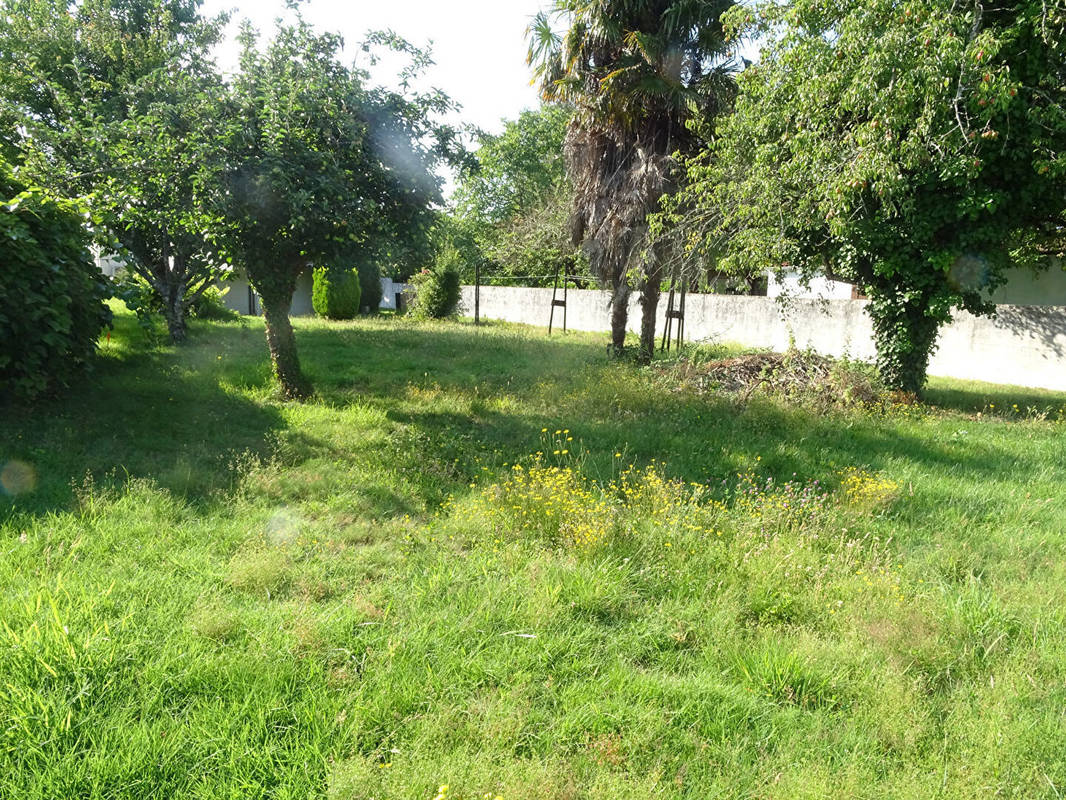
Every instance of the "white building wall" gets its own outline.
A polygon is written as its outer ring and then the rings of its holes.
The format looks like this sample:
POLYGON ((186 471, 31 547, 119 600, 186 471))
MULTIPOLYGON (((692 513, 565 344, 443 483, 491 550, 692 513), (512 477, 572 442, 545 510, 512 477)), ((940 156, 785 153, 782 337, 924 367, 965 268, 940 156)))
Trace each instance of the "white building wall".
MULTIPOLYGON (((246 277, 238 274, 221 284, 221 288, 228 289, 223 298, 225 305, 232 310, 244 315, 258 315, 262 313, 261 302, 253 290, 250 297, 250 286, 246 277)), ((313 278, 311 270, 306 270, 298 279, 290 312, 291 316, 311 316, 315 314, 312 303, 313 278)), ((379 308, 383 310, 396 310, 396 295, 409 289, 408 285, 395 282, 388 278, 381 278, 383 294, 379 308)))

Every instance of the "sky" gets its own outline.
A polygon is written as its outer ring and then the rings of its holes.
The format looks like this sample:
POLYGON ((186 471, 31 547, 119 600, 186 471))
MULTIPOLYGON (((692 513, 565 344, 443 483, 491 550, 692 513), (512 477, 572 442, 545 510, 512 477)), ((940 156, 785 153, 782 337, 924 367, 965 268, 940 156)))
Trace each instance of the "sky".
MULTIPOLYGON (((424 46, 432 40, 435 63, 421 88, 438 87, 463 107, 454 121, 473 124, 493 134, 502 131, 502 120, 516 118, 522 110, 539 106, 537 91, 530 85, 531 73, 525 62, 525 31, 530 19, 547 0, 306 0, 302 14, 317 30, 341 33, 352 56, 367 31, 391 29, 415 45, 424 46)), ((237 64, 237 47, 233 39, 239 19, 249 18, 265 37, 273 30, 275 19, 285 12, 285 0, 205 0, 203 10, 210 15, 225 10, 234 11, 229 43, 216 54, 222 69, 230 70, 237 64)), ((378 83, 390 86, 393 72, 384 61, 373 74, 378 83)))

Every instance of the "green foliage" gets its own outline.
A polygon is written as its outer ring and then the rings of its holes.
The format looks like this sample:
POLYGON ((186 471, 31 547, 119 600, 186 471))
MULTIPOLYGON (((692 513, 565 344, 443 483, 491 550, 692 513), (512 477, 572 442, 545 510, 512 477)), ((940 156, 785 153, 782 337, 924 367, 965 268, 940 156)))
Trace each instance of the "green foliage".
POLYGON ((654 349, 656 314, 666 255, 661 244, 649 246, 648 216, 659 210, 662 199, 676 190, 677 172, 674 153, 691 154, 700 144, 691 123, 699 114, 712 118, 730 105, 734 93, 733 64, 721 22, 723 13, 735 6, 733 0, 641 0, 613 3, 591 3, 580 0, 554 0, 549 9, 537 15, 529 28, 529 59, 545 99, 574 104, 575 114, 565 146, 568 174, 575 192, 569 231, 574 242, 583 242, 591 272, 611 290, 611 352, 621 355, 624 351, 631 284, 641 288, 642 317, 639 357, 648 362, 654 349), (554 29, 556 19, 568 26, 561 36, 554 29))
POLYGON ((212 285, 201 292, 190 304, 190 313, 198 319, 216 321, 233 321, 240 318, 240 314, 227 306, 224 297, 230 291, 229 287, 212 285))
POLYGON ((434 265, 416 274, 410 281, 415 290, 415 298, 410 311, 416 319, 441 319, 454 316, 460 312, 461 290, 461 282, 459 258, 458 252, 450 248, 444 250, 434 265))
MULTIPOLYGON (((173 326, 167 317, 165 301, 138 272, 127 268, 119 271, 112 280, 114 296, 122 301, 127 309, 135 313, 138 323, 150 341, 160 342, 160 324, 165 321, 168 332, 172 332, 173 326)), ((223 298, 229 291, 228 287, 209 284, 201 287, 192 297, 185 297, 182 306, 182 328, 190 317, 215 321, 232 321, 240 318, 240 314, 227 306, 223 298)))
POLYGON ((484 135, 474 156, 475 166, 463 174, 455 193, 452 214, 441 216, 436 227, 437 248, 450 247, 459 252, 464 282, 473 283, 477 266, 483 283, 502 283, 508 285, 551 285, 551 278, 559 268, 576 275, 588 276, 587 261, 569 237, 567 220, 573 192, 566 177, 563 149, 567 126, 573 112, 569 106, 548 103, 537 110, 523 112, 518 119, 505 122, 504 131, 498 136, 484 135))
POLYGON ((493 229, 491 235, 482 241, 481 250, 491 268, 483 270, 483 282, 491 284, 496 282, 513 285, 551 286, 557 271, 592 284, 593 279, 589 269, 588 259, 579 247, 569 237, 569 218, 572 200, 572 192, 568 183, 563 182, 552 191, 545 194, 533 205, 493 229), (520 276, 531 276, 520 281, 520 276))
POLYGON ((771 2, 733 12, 729 23, 738 35, 760 36, 765 44, 760 62, 740 75, 741 94, 733 116, 723 119, 713 137, 710 158, 692 164, 688 197, 691 241, 710 252, 730 243, 724 265, 738 271, 757 269, 795 270, 805 277, 823 274, 859 285, 870 298, 883 378, 898 390, 920 392, 937 329, 957 308, 988 314, 988 293, 1002 282, 1006 267, 1020 260, 1036 264, 1062 251, 1066 204, 1066 88, 1062 42, 1066 32, 1066 13, 1061 4, 1010 2, 994 11, 937 0, 898 3, 851 1, 828 6, 815 0, 771 2))
POLYGON ((662 124, 668 119, 687 119, 696 111, 710 112, 727 107, 732 92, 730 55, 724 45, 721 16, 737 6, 727 0, 629 0, 625 2, 589 4, 583 0, 553 0, 548 10, 537 15, 530 26, 528 60, 546 98, 574 103, 581 127, 603 127, 633 133, 653 122, 652 136, 682 144, 686 134, 680 127, 672 131, 662 124), (561 19, 568 27, 561 35, 555 31, 554 20, 561 19))
POLYGON ((318 315, 333 320, 349 320, 355 318, 361 310, 361 282, 358 270, 335 267, 321 267, 313 270, 312 305, 318 315))
POLYGON ((562 104, 546 104, 535 110, 525 110, 517 119, 505 121, 503 132, 498 136, 482 135, 478 149, 474 154, 475 165, 465 173, 455 193, 454 201, 457 215, 466 220, 489 226, 506 222, 537 204, 543 197, 556 191, 567 182, 563 149, 567 126, 573 114, 573 108, 562 104))
POLYGON ((225 17, 203 18, 194 0, 90 0, 76 4, 46 0, 5 0, 0 12, 0 112, 18 120, 20 134, 16 143, 24 172, 57 194, 90 196, 97 227, 108 235, 107 249, 118 249, 130 271, 140 276, 157 298, 173 341, 184 340, 187 306, 222 273, 207 235, 216 223, 211 200, 225 156, 219 147, 225 116, 219 109, 222 81, 211 60, 210 49, 220 41, 225 17))
MULTIPOLYGON (((435 216, 431 206, 441 201, 436 165, 461 157, 452 130, 436 118, 453 107, 442 93, 406 96, 365 85, 366 73, 342 63, 340 36, 316 33, 299 16, 295 24, 280 27, 273 40, 260 49, 255 31, 246 23, 241 34, 241 71, 229 88, 227 150, 231 158, 219 211, 224 223, 223 245, 235 265, 245 270, 262 299, 275 373, 287 398, 306 398, 311 388, 301 370, 288 315, 297 277, 310 263, 336 264, 357 248, 363 257, 396 264, 427 248, 429 231, 435 216)), ((428 55, 393 36, 382 34, 372 41, 410 55, 412 65, 402 73, 409 81, 430 63, 428 55)))
POLYGON ((373 314, 378 312, 383 298, 383 291, 381 281, 382 277, 380 267, 375 261, 359 261, 357 268, 361 290, 361 304, 362 308, 368 309, 368 313, 373 314))
POLYGON ((114 297, 122 301, 126 308, 135 314, 139 326, 149 341, 155 342, 159 341, 158 324, 163 302, 143 278, 127 269, 122 269, 112 278, 112 289, 114 297))
POLYGON ((74 376, 89 367, 101 333, 110 323, 112 314, 104 302, 111 294, 109 281, 98 270, 88 250, 87 215, 82 203, 53 198, 38 188, 21 186, 11 179, 5 166, 0 171, 0 260, 0 296, 4 297, 0 314, 0 399, 29 400, 47 391, 67 387, 74 376))

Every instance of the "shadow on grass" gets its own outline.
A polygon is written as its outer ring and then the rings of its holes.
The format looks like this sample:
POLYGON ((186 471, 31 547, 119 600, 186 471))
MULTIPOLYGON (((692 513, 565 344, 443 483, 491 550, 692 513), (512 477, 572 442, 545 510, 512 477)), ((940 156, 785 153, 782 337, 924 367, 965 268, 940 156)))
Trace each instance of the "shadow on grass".
POLYGON ((531 385, 540 380, 565 377, 597 359, 605 361, 600 343, 585 335, 530 336, 531 329, 494 326, 479 329, 471 324, 442 326, 398 323, 382 319, 373 327, 312 327, 297 331, 301 359, 321 398, 328 402, 347 403, 353 400, 352 393, 390 395, 398 387, 413 383, 434 384, 446 389, 468 390, 480 386, 487 390, 502 390, 509 386, 531 385))
MULTIPOLYGON (((286 426, 279 409, 261 404, 221 385, 218 363, 245 350, 249 335, 256 333, 236 325, 197 326, 189 343, 181 348, 154 347, 137 328, 129 314, 118 317, 115 334, 103 347, 95 371, 57 398, 30 406, 5 408, 0 438, 0 464, 16 461, 28 466, 35 476, 36 490, 12 497, 0 492, 0 521, 18 513, 40 514, 70 508, 76 501, 77 487, 90 480, 98 486, 123 483, 130 478, 150 478, 163 488, 194 502, 231 487, 236 464, 244 453, 266 455, 271 433, 286 426)), ((236 365, 237 373, 251 365, 236 365)))
MULTIPOLYGON (((597 479, 611 478, 623 465, 665 461, 670 476, 703 483, 733 482, 737 472, 755 470, 761 477, 835 484, 840 470, 853 465, 880 470, 905 462, 931 472, 956 471, 982 480, 1037 469, 989 437, 951 438, 953 422, 928 426, 902 425, 898 419, 851 413, 824 416, 762 400, 743 406, 722 397, 701 397, 656 386, 651 376, 630 365, 609 364, 599 336, 580 334, 548 338, 533 328, 413 325, 382 319, 351 325, 301 324, 296 335, 303 361, 319 392, 315 405, 343 409, 362 405, 382 411, 395 427, 364 443, 345 435, 342 420, 323 420, 322 438, 298 429, 288 430, 288 410, 268 402, 270 369, 260 323, 195 325, 191 343, 181 348, 152 348, 140 339, 131 318, 125 317, 97 373, 62 399, 32 408, 8 409, 0 436, 0 465, 15 459, 33 466, 39 481, 36 492, 0 500, 0 520, 16 512, 37 514, 72 507, 76 486, 88 472, 97 482, 145 477, 191 501, 222 497, 235 480, 234 464, 245 451, 262 456, 274 451, 274 435, 284 435, 286 468, 299 468, 280 492, 296 501, 351 489, 345 469, 330 470, 330 463, 357 462, 399 481, 394 487, 367 480, 365 506, 375 514, 409 513, 416 495, 432 507, 452 492, 466 491, 470 483, 498 477, 506 464, 539 451, 552 458, 554 429, 571 429, 574 440, 566 459, 597 479)), ((979 410, 988 402, 989 388, 935 384, 930 393, 934 404, 961 410, 979 410)), ((1020 405, 1063 396, 1037 392, 1026 398, 1005 386, 1002 397, 1020 405)))
POLYGON ((475 479, 482 463, 498 467, 541 451, 549 463, 570 463, 579 466, 589 477, 606 481, 630 463, 642 467, 654 460, 664 463, 670 477, 707 484, 734 483, 738 473, 751 471, 762 478, 773 477, 776 482, 818 480, 829 488, 839 482, 841 471, 852 466, 882 471, 907 461, 930 473, 952 472, 978 480, 994 480, 1009 469, 1015 476, 1039 472, 1010 451, 978 438, 945 439, 918 433, 907 433, 873 418, 841 424, 841 418, 774 411, 768 408, 731 410, 723 404, 702 409, 699 421, 690 408, 663 398, 661 418, 643 418, 633 423, 587 417, 571 422, 575 439, 568 457, 557 456, 542 432, 544 419, 484 412, 476 416, 428 411, 398 412, 389 416, 424 432, 425 463, 457 463, 462 468, 454 480, 475 479), (680 430, 674 424, 688 415, 690 423, 680 430), (623 453, 624 464, 619 463, 615 453, 623 453))
MULTIPOLYGON (((625 459, 641 465, 654 458, 668 462, 669 474, 687 481, 731 481, 737 472, 753 469, 776 480, 817 480, 833 485, 848 465, 882 469, 906 461, 930 472, 957 471, 979 479, 995 479, 1004 469, 1027 471, 1015 454, 980 436, 952 439, 937 427, 915 429, 894 419, 858 413, 818 414, 762 400, 743 407, 722 397, 702 397, 659 390, 631 366, 610 364, 594 337, 549 339, 527 328, 504 329, 506 335, 480 336, 472 326, 468 329, 405 328, 301 331, 301 340, 316 373, 329 375, 318 383, 321 394, 333 403, 360 402, 384 406, 390 418, 421 431, 420 449, 425 465, 457 465, 447 477, 455 481, 474 479, 485 463, 499 467, 508 461, 546 449, 542 428, 570 427, 578 438, 573 449, 593 478, 609 477, 616 468, 614 453, 624 451, 625 459), (425 383, 467 396, 469 411, 426 409, 402 401, 401 388, 425 383), (505 391, 526 400, 538 394, 543 415, 528 407, 508 414, 489 411, 480 400, 505 391), (360 353, 345 370, 329 366, 345 351, 360 353)), ((949 384, 930 390, 932 405, 963 411, 982 409, 990 397, 1025 405, 1051 405, 1066 398, 1060 394, 986 385, 955 387, 949 384)))

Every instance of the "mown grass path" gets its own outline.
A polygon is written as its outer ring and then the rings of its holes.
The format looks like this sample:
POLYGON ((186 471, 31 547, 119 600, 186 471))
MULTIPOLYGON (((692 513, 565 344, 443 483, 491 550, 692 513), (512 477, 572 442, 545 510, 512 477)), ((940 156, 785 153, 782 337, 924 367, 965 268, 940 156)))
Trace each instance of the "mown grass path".
POLYGON ((435 798, 522 798, 885 798, 1060 797, 1066 790, 1066 459, 1063 395, 934 381, 928 407, 821 415, 762 399, 745 403, 672 391, 650 372, 605 362, 600 336, 561 336, 509 326, 413 325, 390 319, 298 325, 300 352, 320 394, 305 405, 274 400, 260 323, 194 324, 188 347, 153 350, 124 314, 95 375, 64 400, 6 413, 0 433, 0 464, 28 491, 0 502, 0 798, 435 798))

